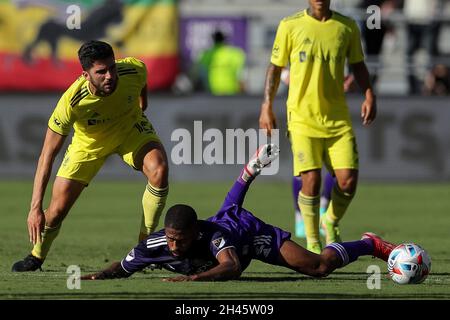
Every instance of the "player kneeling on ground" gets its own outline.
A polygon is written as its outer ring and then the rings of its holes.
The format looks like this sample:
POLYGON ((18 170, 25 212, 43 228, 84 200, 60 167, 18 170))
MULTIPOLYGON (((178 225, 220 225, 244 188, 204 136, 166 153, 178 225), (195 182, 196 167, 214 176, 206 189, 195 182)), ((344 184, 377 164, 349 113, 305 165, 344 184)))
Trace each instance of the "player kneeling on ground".
POLYGON ((224 202, 217 214, 205 220, 198 220, 195 210, 188 205, 178 204, 168 210, 165 219, 165 228, 151 234, 137 245, 121 262, 114 263, 108 268, 100 272, 83 276, 83 280, 107 279, 128 277, 150 265, 156 265, 173 272, 183 274, 180 276, 164 279, 166 281, 208 281, 237 279, 249 265, 253 258, 274 265, 284 266, 300 273, 316 277, 325 277, 336 269, 355 261, 359 256, 373 255, 387 262, 389 254, 395 246, 370 233, 363 234, 363 240, 330 244, 319 254, 312 253, 291 240, 290 233, 262 221, 242 207, 245 195, 252 181, 261 171, 267 165, 278 156, 278 146, 271 144, 260 147, 256 153, 242 171, 226 197, 224 202))

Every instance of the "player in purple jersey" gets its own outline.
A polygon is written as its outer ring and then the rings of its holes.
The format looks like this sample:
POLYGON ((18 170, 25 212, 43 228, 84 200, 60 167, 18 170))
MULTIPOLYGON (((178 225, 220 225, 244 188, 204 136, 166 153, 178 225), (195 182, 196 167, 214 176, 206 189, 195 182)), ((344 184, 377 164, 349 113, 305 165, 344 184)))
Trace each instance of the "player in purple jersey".
POLYGON ((355 260, 361 255, 373 255, 386 261, 395 245, 385 241, 371 233, 364 233, 362 240, 340 243, 331 243, 319 254, 312 253, 290 240, 290 233, 264 222, 242 207, 245 195, 251 183, 258 174, 278 156, 278 147, 272 144, 261 146, 245 167, 228 193, 222 206, 217 214, 205 220, 198 220, 195 210, 189 206, 180 204, 171 207, 167 212, 165 219, 165 228, 151 234, 128 253, 122 261, 113 263, 110 267, 97 273, 81 276, 82 280, 97 280, 129 277, 134 273, 149 266, 160 267, 183 275, 164 279, 166 281, 208 281, 237 279, 248 266, 253 258, 269 264, 283 266, 304 274, 316 277, 323 277, 355 260))

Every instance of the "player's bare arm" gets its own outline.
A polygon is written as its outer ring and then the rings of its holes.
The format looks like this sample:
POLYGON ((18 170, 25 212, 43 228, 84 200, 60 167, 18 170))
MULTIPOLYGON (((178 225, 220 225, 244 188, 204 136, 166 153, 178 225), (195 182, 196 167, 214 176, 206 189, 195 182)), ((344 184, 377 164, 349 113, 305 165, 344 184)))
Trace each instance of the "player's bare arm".
POLYGON ((259 125, 261 129, 267 130, 267 135, 271 137, 271 130, 277 127, 276 122, 276 118, 273 112, 273 107, 272 105, 280 83, 280 79, 283 68, 275 65, 271 63, 267 70, 264 91, 264 98, 263 102, 261 106, 261 110, 259 120, 259 125))
POLYGON ((239 259, 234 248, 228 248, 223 250, 217 255, 217 259, 219 263, 217 266, 207 271, 198 274, 186 276, 185 275, 169 278, 163 279, 163 281, 175 282, 186 281, 221 281, 237 279, 242 273, 240 264, 239 259))
POLYGON ((139 104, 143 112, 144 111, 146 110, 148 106, 147 93, 147 85, 145 85, 142 89, 139 98, 139 104))
POLYGON ((355 79, 359 86, 362 90, 365 96, 365 99, 361 107, 361 114, 363 125, 368 125, 372 123, 375 119, 377 110, 376 103, 376 97, 374 93, 370 82, 369 73, 366 66, 364 62, 360 62, 352 65, 351 66, 355 79))
POLYGON ((55 158, 59 152, 65 140, 66 136, 61 135, 49 129, 47 129, 46 135, 40 157, 39 158, 34 181, 32 197, 29 214, 27 221, 30 241, 34 244, 41 241, 41 231, 43 230, 45 223, 45 218, 42 206, 43 199, 48 182, 50 177, 53 164, 55 158))
POLYGON ((126 278, 130 276, 131 276, 131 274, 126 272, 122 267, 120 263, 121 262, 114 262, 107 268, 99 272, 82 276, 80 280, 102 280, 111 279, 126 278))

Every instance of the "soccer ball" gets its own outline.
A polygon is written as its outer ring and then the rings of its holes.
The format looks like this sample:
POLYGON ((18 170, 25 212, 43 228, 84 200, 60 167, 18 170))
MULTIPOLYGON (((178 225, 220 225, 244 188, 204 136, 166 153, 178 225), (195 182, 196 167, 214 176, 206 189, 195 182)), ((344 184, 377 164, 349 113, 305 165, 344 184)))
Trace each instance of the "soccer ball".
POLYGON ((423 282, 426 278, 431 270, 431 260, 427 252, 422 248, 416 244, 412 243, 405 243, 399 245, 393 249, 388 258, 388 269, 391 279, 398 284, 417 284, 423 282))

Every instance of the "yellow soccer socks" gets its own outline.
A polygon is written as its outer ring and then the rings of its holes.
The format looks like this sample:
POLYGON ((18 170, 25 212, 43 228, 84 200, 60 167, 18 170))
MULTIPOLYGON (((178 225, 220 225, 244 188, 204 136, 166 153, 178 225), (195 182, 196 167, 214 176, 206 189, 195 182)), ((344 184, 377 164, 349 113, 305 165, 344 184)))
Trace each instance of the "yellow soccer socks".
POLYGON ((44 230, 41 234, 41 236, 42 242, 39 242, 35 244, 32 250, 31 254, 36 257, 43 261, 46 257, 49 251, 52 244, 52 243, 59 233, 61 225, 61 224, 55 227, 50 227, 46 226, 45 225, 44 230))
POLYGON ((320 253, 322 248, 321 247, 319 231, 320 219, 320 195, 314 196, 306 196, 300 191, 299 193, 298 202, 303 218, 304 222, 306 238, 307 242, 307 249, 315 253, 320 253))
POLYGON ((144 192, 142 200, 143 210, 143 215, 141 223, 141 227, 140 231, 139 240, 140 241, 146 238, 149 234, 155 230, 157 226, 162 212, 165 206, 166 200, 168 193, 169 187, 159 188, 155 187, 148 183, 144 192))
POLYGON ((324 226, 326 233, 326 243, 328 244, 334 242, 341 242, 340 233, 338 226, 339 221, 341 220, 345 213, 349 205, 353 198, 354 194, 345 193, 336 185, 332 188, 331 200, 327 211, 323 219, 322 224, 324 226))

